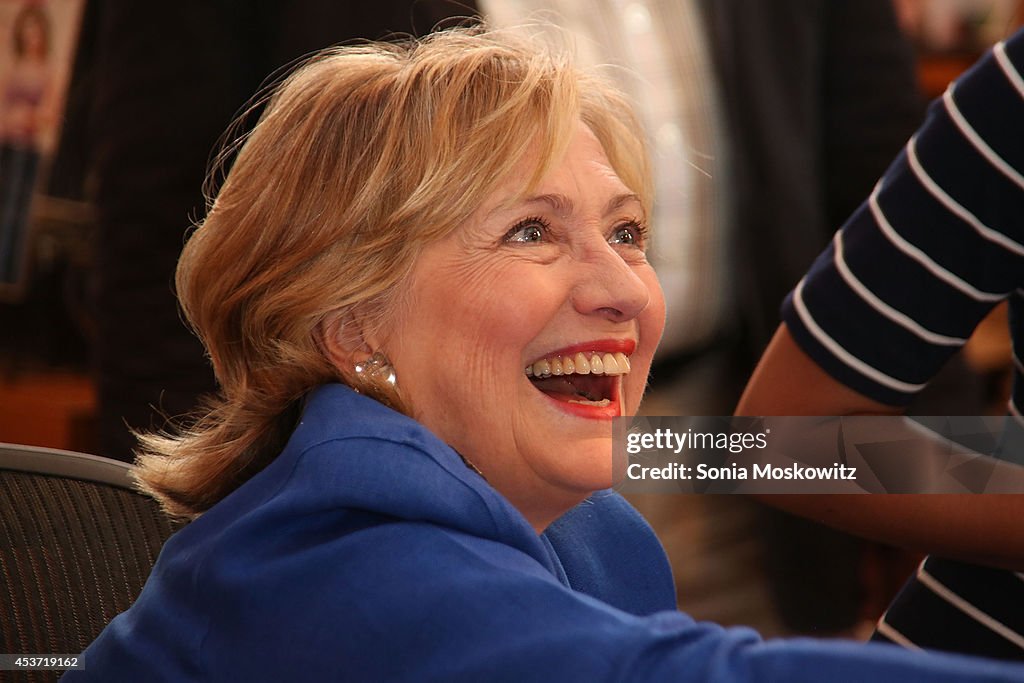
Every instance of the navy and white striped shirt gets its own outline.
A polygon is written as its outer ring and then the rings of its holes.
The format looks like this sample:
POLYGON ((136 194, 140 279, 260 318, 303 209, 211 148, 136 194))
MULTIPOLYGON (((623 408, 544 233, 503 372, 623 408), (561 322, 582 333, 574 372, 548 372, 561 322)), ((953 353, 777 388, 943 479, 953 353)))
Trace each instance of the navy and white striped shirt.
MULTIPOLYGON (((861 207, 852 216, 783 304, 782 317, 798 345, 835 379, 866 396, 891 405, 906 405, 950 357, 964 344, 982 318, 999 302, 1008 300, 1016 369, 1009 411, 1023 425, 1024 385, 1021 380, 1024 352, 1024 30, 999 44, 930 106, 928 117, 861 207)), ((929 557, 880 623, 877 636, 908 646, 933 647, 1024 659, 1024 575, 929 557)), ((1021 463, 1024 453, 1006 453, 1021 463)))

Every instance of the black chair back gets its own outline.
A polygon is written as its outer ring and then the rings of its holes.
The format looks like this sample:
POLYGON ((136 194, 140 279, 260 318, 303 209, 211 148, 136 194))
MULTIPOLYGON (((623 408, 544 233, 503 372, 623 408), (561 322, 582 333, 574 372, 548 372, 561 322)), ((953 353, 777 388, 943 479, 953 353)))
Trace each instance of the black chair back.
MULTIPOLYGON (((132 489, 127 463, 90 455, 37 447, 0 444, 0 654, 79 654, 115 615, 128 608, 139 594, 162 545, 175 528, 153 499, 132 489)), ((61 675, 55 671, 0 671, 0 681, 54 681, 61 675)))

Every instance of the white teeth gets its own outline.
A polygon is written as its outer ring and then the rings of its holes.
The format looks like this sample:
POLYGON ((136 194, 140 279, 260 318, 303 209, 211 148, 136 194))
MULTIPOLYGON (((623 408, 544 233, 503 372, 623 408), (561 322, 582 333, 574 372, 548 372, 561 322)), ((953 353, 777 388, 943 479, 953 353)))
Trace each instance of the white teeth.
MULTIPOLYGON (((627 374, 630 372, 631 366, 628 356, 620 352, 616 352, 613 356, 618 366, 618 374, 627 374)), ((607 375, 607 368, 606 373, 607 375)))
POLYGON ((590 374, 591 370, 591 366, 589 361, 581 352, 576 354, 574 360, 576 368, 576 374, 581 374, 583 375, 590 374))
POLYGON ((574 399, 570 399, 567 403, 573 403, 583 405, 602 407, 606 407, 611 403, 610 399, 605 398, 598 401, 578 400, 574 399))
POLYGON ((628 374, 632 366, 627 355, 621 352, 611 353, 591 353, 589 358, 581 352, 571 356, 556 356, 552 358, 539 360, 525 368, 525 374, 529 377, 543 377, 576 374, 584 375, 589 374, 612 376, 628 374))
POLYGON ((618 363, 611 353, 605 353, 601 360, 605 375, 616 375, 620 374, 618 363))

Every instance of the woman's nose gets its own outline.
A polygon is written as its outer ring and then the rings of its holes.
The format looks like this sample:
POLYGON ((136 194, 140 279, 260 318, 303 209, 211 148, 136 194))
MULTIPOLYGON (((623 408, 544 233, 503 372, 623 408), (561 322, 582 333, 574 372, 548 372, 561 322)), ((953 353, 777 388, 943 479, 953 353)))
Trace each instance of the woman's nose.
POLYGON ((651 295, 648 287, 634 270, 610 244, 602 241, 603 247, 597 247, 581 260, 579 279, 573 290, 573 305, 578 312, 585 315, 598 315, 615 322, 628 321, 638 316, 649 304, 651 295))

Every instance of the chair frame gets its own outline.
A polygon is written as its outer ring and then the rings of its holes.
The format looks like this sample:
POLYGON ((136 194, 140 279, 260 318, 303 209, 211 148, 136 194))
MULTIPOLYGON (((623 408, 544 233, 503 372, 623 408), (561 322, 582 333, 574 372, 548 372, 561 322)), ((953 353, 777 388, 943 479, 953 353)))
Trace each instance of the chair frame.
POLYGON ((135 490, 130 474, 131 467, 128 463, 88 454, 46 447, 23 445, 0 442, 0 469, 72 478, 110 485, 131 490, 135 490))
MULTIPOLYGON (((13 616, 0 620, 0 646, 39 649, 34 643, 45 634, 55 633, 45 651, 30 654, 48 654, 50 649, 61 649, 64 655, 85 646, 117 613, 127 608, 136 598, 145 580, 160 546, 179 525, 163 516, 156 502, 136 488, 130 474, 132 467, 128 463, 88 454, 46 447, 0 443, 0 473, 47 478, 56 485, 58 479, 68 480, 68 488, 78 483, 110 489, 106 495, 126 500, 150 499, 144 507, 153 511, 152 523, 137 528, 144 536, 137 547, 129 529, 136 529, 130 522, 131 514, 120 521, 129 520, 129 526, 123 526, 103 538, 102 545, 95 545, 98 561, 94 563, 91 553, 78 563, 74 555, 67 555, 69 562, 60 561, 44 579, 53 579, 61 597, 35 609, 38 584, 28 582, 29 590, 24 592, 19 588, 11 593, 13 616), (84 579, 83 586, 91 586, 92 577, 98 577, 95 593, 76 593, 77 580, 84 579), (46 631, 55 623, 61 631, 46 631)), ((56 681, 59 670, 0 671, 0 681, 56 681)), ((18 518, 20 513, 8 497, 0 492, 0 512, 5 520, 18 518)), ((134 504, 115 504, 109 497, 96 509, 135 510, 134 504)), ((62 518, 44 513, 39 519, 44 526, 62 518)), ((25 537, 34 548, 34 531, 28 531, 25 537)), ((54 539, 55 546, 69 550, 71 546, 54 539)), ((44 534, 44 545, 49 548, 50 534, 44 534)), ((55 510, 64 498, 54 498, 55 510)), ((64 508, 73 516, 75 507, 64 508)))

